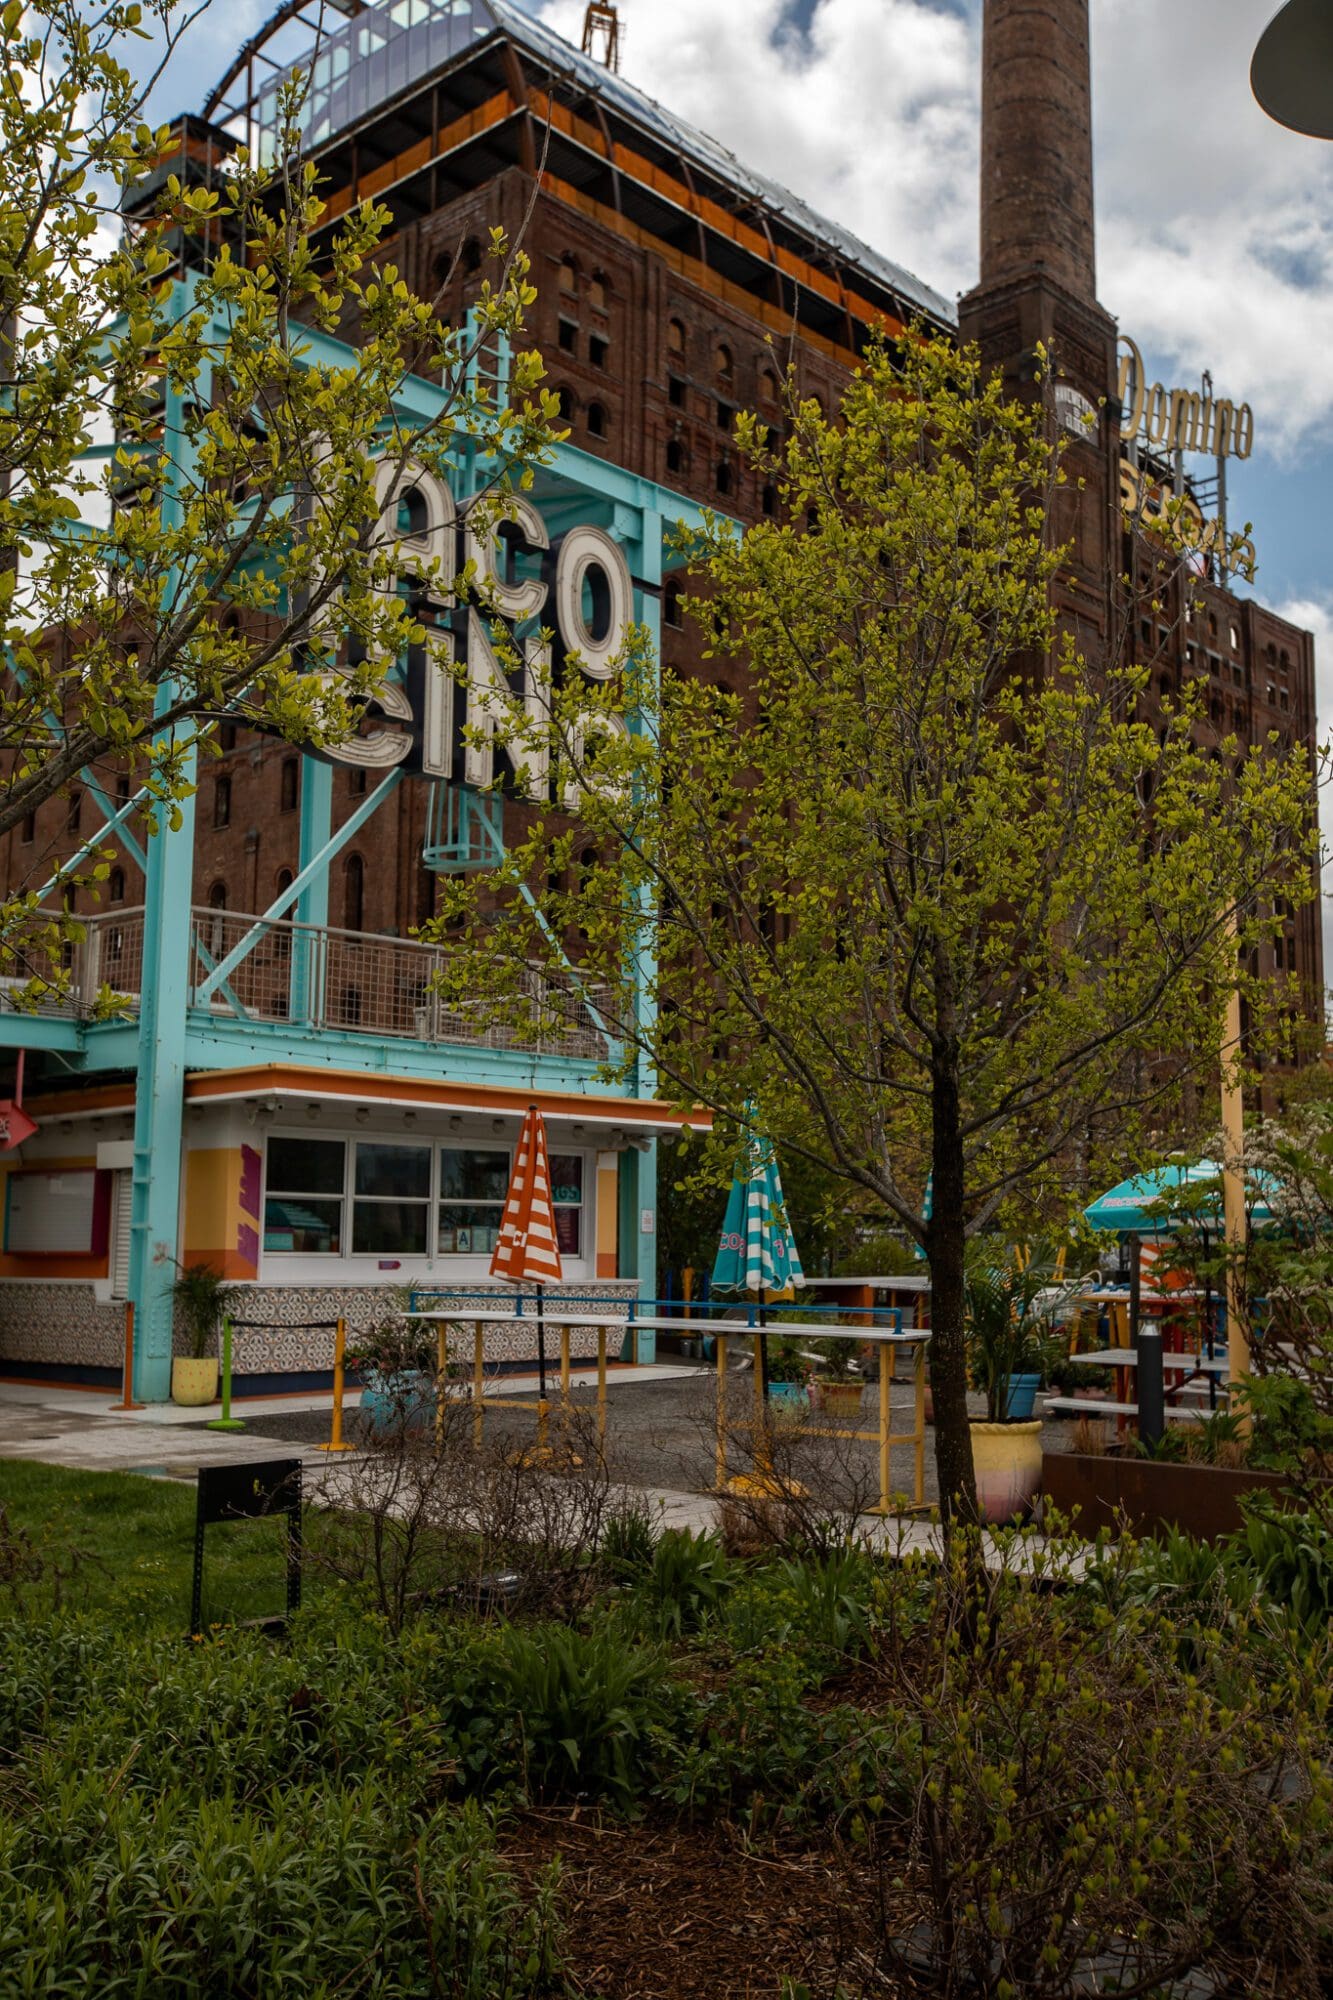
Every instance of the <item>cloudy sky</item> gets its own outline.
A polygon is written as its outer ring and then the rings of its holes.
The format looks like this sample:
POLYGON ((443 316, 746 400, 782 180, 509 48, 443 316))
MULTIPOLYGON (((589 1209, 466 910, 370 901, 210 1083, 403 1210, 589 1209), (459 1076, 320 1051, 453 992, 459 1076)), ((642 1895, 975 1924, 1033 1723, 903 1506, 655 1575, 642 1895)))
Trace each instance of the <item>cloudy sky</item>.
MULTIPOLYGON (((1151 379, 1191 385, 1210 367, 1218 394, 1253 405, 1256 443, 1252 460, 1232 467, 1232 521, 1254 520, 1261 596, 1318 633, 1322 724, 1333 722, 1333 561, 1329 549, 1333 492, 1333 146, 1285 132, 1260 113, 1247 88, 1250 52, 1279 0, 1092 0, 1099 288, 1102 301, 1142 346, 1151 379)), ((980 0, 621 0, 624 75, 949 296, 976 280, 980 0)), ((155 96, 160 116, 199 103, 237 45, 272 8, 272 0, 215 0, 155 96)), ((577 44, 585 0, 522 0, 577 44)))

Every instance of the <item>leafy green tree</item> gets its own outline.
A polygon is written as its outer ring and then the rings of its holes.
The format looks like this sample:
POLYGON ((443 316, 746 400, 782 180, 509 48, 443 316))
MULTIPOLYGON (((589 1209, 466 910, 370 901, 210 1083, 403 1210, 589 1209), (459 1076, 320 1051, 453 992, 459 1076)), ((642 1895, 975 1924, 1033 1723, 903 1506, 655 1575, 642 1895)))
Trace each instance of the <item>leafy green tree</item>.
MULTIPOLYGON (((85 8, 78 0, 11 0, 0 15, 0 545, 0 834, 16 826, 53 796, 133 767, 149 831, 191 790, 195 761, 220 713, 309 745, 343 738, 390 661, 424 634, 394 586, 400 563, 391 505, 396 477, 410 458, 438 470, 460 432, 491 456, 492 484, 474 503, 479 514, 542 452, 555 410, 537 353, 521 350, 525 311, 534 297, 524 257, 495 236, 495 269, 467 326, 451 329, 378 252, 390 212, 367 203, 312 241, 323 208, 314 168, 300 157, 301 81, 284 91, 272 168, 235 153, 215 188, 166 179, 157 212, 122 230, 121 198, 171 159, 169 135, 142 122, 149 80, 136 82, 131 63, 150 23, 171 50, 193 17, 175 0, 85 8), (396 416, 396 398, 411 373, 451 385, 440 415, 409 427, 396 416), (490 392, 477 355, 503 339, 514 348, 507 399, 490 392), (171 250, 176 235, 206 267, 179 280, 171 250), (355 341, 350 360, 311 347, 321 333, 355 341)), ((7 882, 0 926, 0 970, 44 965, 61 920, 45 917, 36 897, 50 859, 38 854, 32 880, 7 882)), ((96 851, 62 880, 106 874, 106 852, 96 851)), ((425 586, 447 582, 417 559, 425 586)))
MULTIPOLYGON (((725 680, 654 675, 640 638, 619 680, 590 695, 574 675, 553 686, 541 726, 554 731, 568 798, 581 799, 580 868, 562 823, 547 816, 489 879, 454 886, 448 911, 502 986, 522 962, 573 936, 608 1020, 672 1095, 742 1125, 749 1099, 785 1156, 805 1155, 925 1249, 932 1279, 932 1367, 940 1491, 945 1512, 974 1510, 963 1283, 967 1239, 1037 1212, 1066 1213, 1078 1175, 1120 1174, 1174 1128, 1183 1086, 1216 1068, 1237 929, 1243 966, 1275 882, 1287 896, 1309 894, 1314 836, 1308 757, 1275 744, 1205 746, 1196 697, 1164 704, 1159 728, 1144 714, 1147 670, 1121 657, 1093 664, 1057 626, 1050 589, 1062 562, 1048 504, 1065 475, 1046 409, 1010 401, 974 355, 924 340, 868 356, 833 424, 804 404, 777 472, 786 517, 741 534, 716 519, 692 554, 708 590, 694 606, 725 680), (633 967, 647 973, 647 999, 635 1000, 633 967)), ((519 765, 539 730, 514 707, 506 722, 519 765)), ((758 424, 745 422, 742 443, 769 470, 758 424)), ((1246 981, 1256 1024, 1264 995, 1246 981)))

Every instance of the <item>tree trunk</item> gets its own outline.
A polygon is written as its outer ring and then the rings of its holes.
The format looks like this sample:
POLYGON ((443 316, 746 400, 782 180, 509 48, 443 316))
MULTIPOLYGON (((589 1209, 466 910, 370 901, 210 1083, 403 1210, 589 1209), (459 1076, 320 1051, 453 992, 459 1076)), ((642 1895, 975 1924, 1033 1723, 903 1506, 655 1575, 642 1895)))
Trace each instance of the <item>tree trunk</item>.
POLYGON ((934 1407, 936 1459, 941 1517, 946 1527, 955 1519, 975 1523, 978 1510, 966 1394, 964 1163, 956 1066, 947 1049, 935 1066, 932 1081, 932 1204, 926 1245, 931 1277, 931 1338, 929 1356, 934 1407))

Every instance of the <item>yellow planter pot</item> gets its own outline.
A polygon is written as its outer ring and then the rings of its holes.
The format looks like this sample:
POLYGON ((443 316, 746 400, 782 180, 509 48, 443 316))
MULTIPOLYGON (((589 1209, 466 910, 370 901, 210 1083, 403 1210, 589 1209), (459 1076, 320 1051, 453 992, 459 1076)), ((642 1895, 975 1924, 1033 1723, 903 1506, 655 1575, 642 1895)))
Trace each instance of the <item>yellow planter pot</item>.
POLYGON ((1042 1471, 1041 1420, 1012 1423, 972 1422, 970 1426, 979 1509, 982 1519, 996 1525, 1025 1518, 1040 1487, 1042 1471))
POLYGON ((861 1412, 864 1395, 864 1386, 857 1382, 823 1382, 816 1385, 817 1391, 816 1407, 825 1414, 846 1418, 857 1417, 861 1412))
POLYGON ((218 1361, 216 1357, 195 1358, 177 1356, 172 1361, 172 1400, 179 1405, 190 1407, 203 1406, 216 1400, 218 1392, 218 1361))

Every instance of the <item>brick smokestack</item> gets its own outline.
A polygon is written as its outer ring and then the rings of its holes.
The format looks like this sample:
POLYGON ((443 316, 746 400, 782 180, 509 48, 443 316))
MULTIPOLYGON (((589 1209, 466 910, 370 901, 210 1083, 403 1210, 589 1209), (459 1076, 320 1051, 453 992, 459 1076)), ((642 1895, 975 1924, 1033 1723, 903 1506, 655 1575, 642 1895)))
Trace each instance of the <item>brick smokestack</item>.
POLYGON ((1088 0, 984 0, 982 66, 981 205, 980 290, 1038 273, 1074 297, 1091 303, 1096 297, 1088 0))

